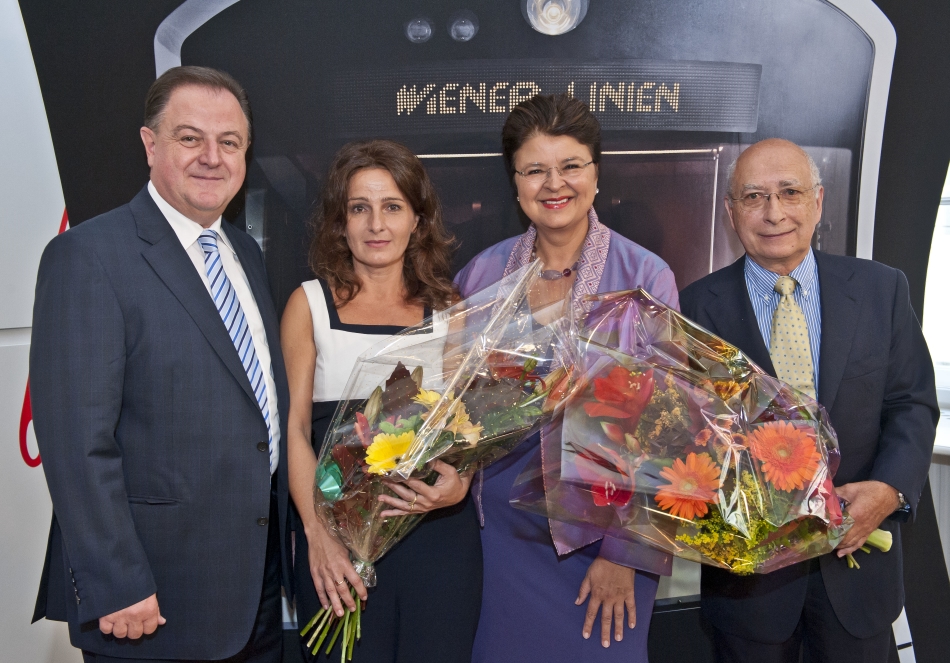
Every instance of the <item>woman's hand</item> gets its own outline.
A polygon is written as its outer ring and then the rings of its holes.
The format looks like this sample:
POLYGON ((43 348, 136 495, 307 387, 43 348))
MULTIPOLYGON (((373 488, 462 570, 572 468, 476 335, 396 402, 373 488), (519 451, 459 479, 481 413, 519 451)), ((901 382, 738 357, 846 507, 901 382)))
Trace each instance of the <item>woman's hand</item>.
POLYGON ((356 610, 356 605, 348 587, 353 586, 362 602, 367 600, 367 591, 352 564, 347 549, 323 526, 318 524, 311 533, 307 533, 310 571, 317 594, 324 609, 331 605, 338 618, 344 615, 344 604, 351 612, 356 610))
POLYGON ((601 640, 604 647, 609 647, 611 623, 614 624, 615 640, 619 642, 623 636, 624 609, 626 605, 629 627, 634 629, 636 622, 636 611, 634 590, 635 570, 597 557, 591 564, 581 585, 579 594, 575 602, 579 606, 590 596, 582 633, 585 640, 590 637, 598 610, 602 608, 601 619, 601 640))
POLYGON ((391 481, 385 482, 398 497, 383 494, 377 499, 394 508, 380 512, 382 517, 399 516, 424 513, 437 509, 455 505, 463 500, 469 489, 472 478, 471 473, 459 474, 455 468, 442 461, 435 460, 429 466, 440 475, 434 485, 430 486, 421 480, 411 479, 403 483, 391 481))

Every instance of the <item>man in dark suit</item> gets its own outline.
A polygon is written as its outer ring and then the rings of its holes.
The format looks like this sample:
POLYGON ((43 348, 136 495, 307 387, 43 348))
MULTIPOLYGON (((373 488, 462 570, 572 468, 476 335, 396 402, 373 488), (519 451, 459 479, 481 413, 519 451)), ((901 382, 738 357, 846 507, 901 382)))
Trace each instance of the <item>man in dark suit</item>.
POLYGON ((856 523, 833 553, 768 574, 742 577, 709 566, 702 569, 702 609, 715 631, 717 655, 721 661, 797 662, 804 646, 805 661, 888 661, 890 628, 902 609, 903 595, 899 513, 913 512, 927 477, 938 415, 932 362, 909 300, 907 281, 901 272, 872 261, 824 254, 809 245, 822 212, 823 191, 817 166, 801 148, 787 141, 771 139, 752 145, 737 160, 730 175, 725 208, 747 254, 738 261, 690 285, 681 294, 682 313, 737 346, 766 371, 816 397, 828 411, 839 440, 842 461, 833 481, 856 523), (893 532, 894 544, 890 552, 854 553, 876 527, 893 532), (844 556, 853 552, 861 569, 849 569, 844 556))
POLYGON ((281 657, 281 551, 287 504, 287 475, 284 432, 288 398, 275 309, 269 294, 261 251, 253 239, 222 221, 222 213, 244 181, 251 126, 246 94, 231 76, 205 67, 178 67, 162 75, 149 89, 142 137, 150 168, 150 182, 129 204, 85 222, 54 239, 45 250, 38 273, 30 364, 34 425, 55 513, 35 616, 68 621, 71 641, 89 662, 215 660, 278 663, 281 657))

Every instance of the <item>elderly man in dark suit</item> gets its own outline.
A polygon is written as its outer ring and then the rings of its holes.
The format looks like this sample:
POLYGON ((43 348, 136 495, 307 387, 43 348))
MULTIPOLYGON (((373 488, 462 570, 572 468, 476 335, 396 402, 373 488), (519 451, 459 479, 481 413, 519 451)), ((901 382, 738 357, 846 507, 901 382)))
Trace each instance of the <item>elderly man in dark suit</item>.
POLYGON ((72 645, 82 649, 85 662, 212 660, 279 663, 282 651, 280 594, 282 526, 286 519, 288 481, 283 429, 288 399, 275 310, 269 292, 261 251, 253 239, 222 221, 222 213, 244 181, 251 126, 246 94, 232 77, 211 69, 181 66, 163 74, 149 90, 142 136, 150 168, 150 182, 129 204, 90 220, 55 238, 44 252, 38 273, 30 364, 34 423, 54 510, 48 554, 35 616, 68 621, 72 645))
POLYGON ((680 294, 683 313, 743 350, 767 372, 818 398, 828 411, 840 443, 841 463, 834 481, 856 523, 834 553, 765 575, 741 577, 708 566, 702 569, 702 608, 714 629, 719 661, 798 662, 804 646, 805 661, 888 661, 890 627, 902 609, 903 595, 899 516, 914 509, 927 477, 938 415, 933 367, 921 330, 910 304, 907 281, 901 272, 869 260, 824 254, 811 248, 811 240, 822 213, 823 191, 817 166, 801 148, 787 141, 772 139, 752 145, 738 158, 731 173, 725 203, 729 218, 747 254, 736 262, 692 284, 680 294), (888 552, 857 553, 860 569, 849 569, 844 556, 855 552, 878 526, 894 533, 894 547, 888 552))

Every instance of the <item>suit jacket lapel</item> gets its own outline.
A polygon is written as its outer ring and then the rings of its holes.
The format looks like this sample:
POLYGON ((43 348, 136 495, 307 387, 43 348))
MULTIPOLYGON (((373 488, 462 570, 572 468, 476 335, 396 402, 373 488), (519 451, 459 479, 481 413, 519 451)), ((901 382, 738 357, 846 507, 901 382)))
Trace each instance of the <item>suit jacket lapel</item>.
POLYGON ((723 279, 709 286, 710 291, 717 296, 704 307, 710 320, 714 320, 716 328, 710 330, 742 350, 746 356, 771 375, 775 374, 768 350, 761 335, 745 282, 743 257, 738 260, 726 269, 723 279))
POLYGON ((843 263, 836 261, 831 257, 815 251, 818 270, 822 313, 819 370, 818 399, 829 412, 832 408, 848 359, 856 327, 854 323, 858 318, 859 302, 855 292, 856 285, 853 281, 853 271, 843 263))
POLYGON ((211 346, 251 399, 256 402, 251 386, 232 341, 211 298, 194 265, 165 218, 155 204, 147 190, 143 189, 130 204, 140 237, 151 245, 142 251, 142 255, 192 318, 211 346))

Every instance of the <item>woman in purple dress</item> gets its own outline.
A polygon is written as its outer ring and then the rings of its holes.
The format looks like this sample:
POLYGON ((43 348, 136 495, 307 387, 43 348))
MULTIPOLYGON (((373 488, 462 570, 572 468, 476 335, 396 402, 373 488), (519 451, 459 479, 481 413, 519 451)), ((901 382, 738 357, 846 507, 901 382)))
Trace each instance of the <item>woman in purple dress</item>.
MULTIPOLYGON (((487 468, 472 488, 480 507, 484 563, 483 600, 472 660, 478 663, 505 661, 604 661, 645 662, 648 631, 659 575, 670 574, 672 557, 654 549, 605 536, 602 531, 559 523, 515 509, 508 503, 512 485, 545 436, 558 434, 556 425, 523 442, 512 454, 487 468)), ((674 275, 659 257, 600 224, 594 209, 600 158, 600 126, 586 104, 566 95, 537 96, 518 105, 507 119, 502 134, 505 163, 513 181, 522 210, 532 222, 526 233, 502 242, 478 254, 455 278, 464 298, 539 257, 545 266, 542 299, 551 301, 571 295, 574 308, 584 310, 583 295, 641 287, 671 307, 679 307, 674 275)))

